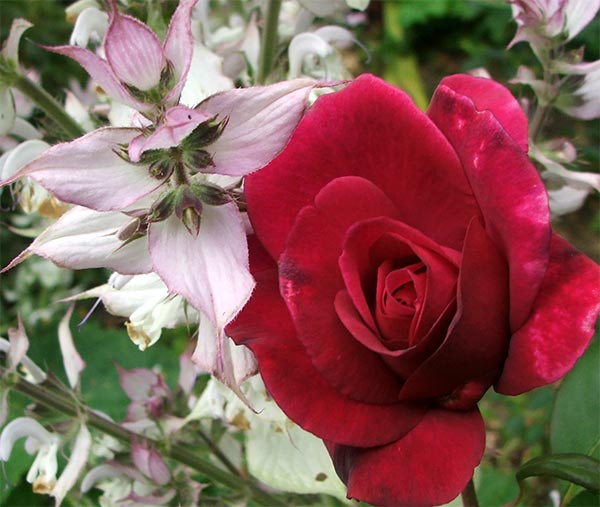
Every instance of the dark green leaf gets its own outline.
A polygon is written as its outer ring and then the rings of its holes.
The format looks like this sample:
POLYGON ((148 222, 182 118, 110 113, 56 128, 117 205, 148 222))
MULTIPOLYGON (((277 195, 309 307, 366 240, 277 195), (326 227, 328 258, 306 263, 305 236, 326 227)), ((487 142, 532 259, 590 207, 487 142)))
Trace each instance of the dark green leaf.
POLYGON ((580 485, 593 492, 598 492, 600 488, 600 461, 591 457, 578 454, 554 454, 552 455, 539 457, 531 460, 521 466, 516 475, 517 480, 521 483, 525 478, 536 476, 548 476, 566 480, 573 483, 580 485))

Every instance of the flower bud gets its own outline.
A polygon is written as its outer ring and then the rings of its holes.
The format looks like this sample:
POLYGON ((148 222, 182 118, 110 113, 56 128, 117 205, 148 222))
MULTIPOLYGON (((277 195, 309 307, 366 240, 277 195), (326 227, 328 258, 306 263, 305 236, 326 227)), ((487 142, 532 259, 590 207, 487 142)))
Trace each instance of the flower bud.
POLYGON ((147 218, 148 222, 157 222, 165 220, 173 213, 178 194, 178 190, 168 190, 160 196, 158 200, 153 203, 147 218))
POLYGON ((199 194, 200 198, 204 203, 215 206, 223 205, 229 203, 232 199, 228 192, 217 185, 213 185, 209 183, 203 183, 197 187, 197 191, 199 194))
POLYGON ((203 205, 198 190, 198 186, 181 186, 177 191, 177 195, 175 205, 175 213, 182 221, 187 230, 193 235, 198 235, 200 227, 202 209, 203 205))

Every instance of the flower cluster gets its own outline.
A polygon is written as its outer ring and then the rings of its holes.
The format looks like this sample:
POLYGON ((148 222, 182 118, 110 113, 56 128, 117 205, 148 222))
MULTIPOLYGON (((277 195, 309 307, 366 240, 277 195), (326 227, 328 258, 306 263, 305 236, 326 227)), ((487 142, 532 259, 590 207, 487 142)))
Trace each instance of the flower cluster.
POLYGON ((208 479, 226 488, 228 504, 252 498, 257 505, 276 505, 279 500, 254 480, 287 492, 323 494, 385 506, 444 504, 467 490, 485 450, 486 429, 478 404, 491 389, 503 395, 518 395, 562 379, 589 347, 600 306, 600 268, 551 229, 551 217, 577 210, 600 183, 599 174, 573 170, 578 158, 574 141, 545 135, 544 122, 553 108, 579 119, 599 118, 599 96, 593 84, 600 62, 583 63, 583 50, 569 51, 566 46, 600 10, 600 0, 511 0, 517 32, 510 46, 526 41, 542 65, 543 77, 522 66, 511 83, 530 87, 534 98, 519 102, 506 87, 489 78, 456 73, 441 80, 425 113, 403 91, 368 73, 354 79, 344 60, 344 51, 370 55, 351 29, 366 22, 369 0, 279 0, 242 2, 179 0, 166 21, 159 6, 149 3, 146 23, 131 14, 141 7, 126 2, 80 0, 66 10, 73 27, 69 44, 40 48, 76 61, 91 77, 85 90, 74 83, 63 106, 49 96, 19 64, 18 47, 29 22, 15 19, 0 57, 0 184, 21 208, 10 228, 35 239, 0 272, 27 267, 32 255, 67 270, 102 268, 112 271, 105 285, 78 287, 58 296, 71 302, 98 298, 84 323, 100 301, 110 314, 125 318, 126 333, 141 352, 155 345, 165 329, 186 328, 176 384, 161 368, 124 368, 116 357, 115 374, 128 403, 120 422, 86 404, 85 367, 70 330, 71 306, 57 330, 66 383, 27 357, 29 342, 21 321, 0 344, 0 461, 9 461, 16 441, 26 437, 25 451, 35 457, 26 478, 35 492, 53 495, 56 504, 98 488, 101 506, 201 505, 208 479), (14 417, 8 401, 12 390, 34 399, 24 417, 14 417), (62 130, 59 136, 31 119, 35 104, 62 130))

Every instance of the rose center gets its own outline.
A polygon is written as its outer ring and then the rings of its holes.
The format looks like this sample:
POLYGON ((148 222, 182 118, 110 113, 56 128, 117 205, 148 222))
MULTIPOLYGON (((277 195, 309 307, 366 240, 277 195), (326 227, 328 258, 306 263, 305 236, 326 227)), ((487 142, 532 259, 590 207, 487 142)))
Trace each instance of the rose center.
POLYGON ((415 317, 421 306, 425 285, 425 276, 426 268, 421 261, 402 268, 396 268, 392 261, 386 261, 378 268, 375 316, 382 340, 386 347, 395 350, 411 346, 411 331, 415 324, 415 317))

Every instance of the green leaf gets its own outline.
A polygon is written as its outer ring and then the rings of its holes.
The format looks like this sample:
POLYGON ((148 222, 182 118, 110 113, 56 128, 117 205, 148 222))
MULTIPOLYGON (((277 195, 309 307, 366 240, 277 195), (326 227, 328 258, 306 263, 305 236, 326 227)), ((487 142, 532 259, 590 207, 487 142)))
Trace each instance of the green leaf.
POLYGON ((522 481, 528 477, 539 476, 548 476, 566 480, 584 487, 593 492, 598 492, 600 489, 600 461, 591 457, 578 454, 554 454, 552 455, 535 458, 522 465, 518 471, 516 477, 522 487, 522 481))
POLYGON ((600 363, 600 341, 596 340, 588 349, 572 370, 566 377, 557 392, 551 417, 550 438, 552 453, 577 453, 592 456, 600 460, 600 376, 597 371, 600 363))

